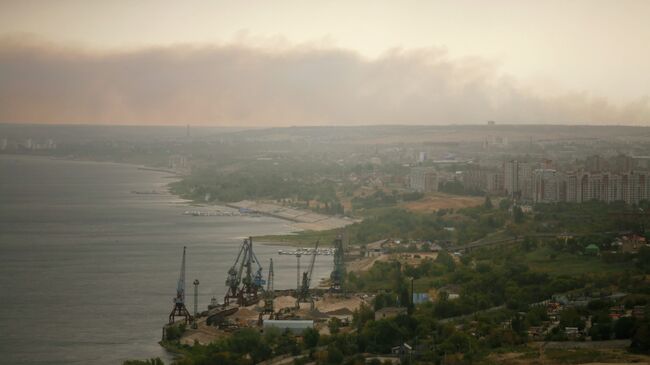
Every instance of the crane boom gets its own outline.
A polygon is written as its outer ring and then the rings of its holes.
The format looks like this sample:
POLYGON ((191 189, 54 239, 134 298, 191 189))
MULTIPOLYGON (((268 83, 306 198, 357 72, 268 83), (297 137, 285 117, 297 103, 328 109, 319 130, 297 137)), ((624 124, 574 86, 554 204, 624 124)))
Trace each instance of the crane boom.
POLYGON ((311 283, 312 273, 313 275, 314 266, 317 254, 318 244, 319 246, 319 241, 317 241, 314 249, 310 263, 308 274, 308 287, 309 287, 311 283))
POLYGON ((267 282, 267 286, 266 291, 270 293, 272 293, 274 289, 273 288, 274 271, 273 270, 273 261, 274 260, 270 259, 269 269, 267 282))
POLYGON ((176 303, 184 303, 185 299, 185 273, 186 251, 186 246, 184 246, 183 249, 181 268, 179 278, 177 285, 177 294, 175 300, 176 303))

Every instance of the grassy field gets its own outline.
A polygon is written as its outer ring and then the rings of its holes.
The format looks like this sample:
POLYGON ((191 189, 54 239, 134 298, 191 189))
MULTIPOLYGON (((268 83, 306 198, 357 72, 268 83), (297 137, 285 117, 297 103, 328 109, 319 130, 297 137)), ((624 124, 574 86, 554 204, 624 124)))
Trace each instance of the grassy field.
POLYGON ((647 363, 648 355, 642 355, 632 354, 624 350, 606 349, 589 349, 585 348, 565 349, 547 349, 541 352, 536 345, 528 345, 515 348, 506 348, 494 352, 484 359, 477 363, 484 365, 500 364, 501 365, 519 365, 542 364, 554 365, 593 364, 642 364, 647 363))
POLYGON ((606 263, 599 257, 574 254, 554 251, 548 247, 541 247, 525 254, 525 260, 532 270, 544 272, 554 275, 568 275, 573 276, 588 273, 598 273, 619 271, 625 269, 625 264, 615 263, 606 263), (552 254, 557 255, 552 259, 552 254))
POLYGON ((468 196, 453 195, 441 193, 433 193, 419 200, 402 204, 401 207, 414 212, 427 213, 441 209, 457 209, 476 206, 483 204, 486 199, 482 197, 468 196))

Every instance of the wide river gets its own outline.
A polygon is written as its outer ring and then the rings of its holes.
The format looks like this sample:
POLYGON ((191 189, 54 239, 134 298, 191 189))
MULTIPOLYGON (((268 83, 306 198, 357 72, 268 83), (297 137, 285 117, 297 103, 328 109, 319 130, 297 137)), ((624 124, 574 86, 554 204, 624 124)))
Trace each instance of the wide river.
MULTIPOLYGON (((160 357, 168 361, 171 357, 157 344, 171 308, 180 269, 182 247, 187 246, 187 302, 189 309, 193 309, 193 279, 199 278, 199 308, 205 308, 212 296, 223 299, 227 269, 233 264, 244 236, 288 233, 293 229, 284 221, 268 217, 195 217, 181 214, 186 210, 199 209, 167 193, 154 195, 134 194, 133 191, 164 191, 171 178, 163 173, 141 170, 129 165, 58 160, 0 155, 0 286, 2 293, 0 316, 0 364, 119 364, 126 359, 160 357)), ((278 246, 255 245, 254 250, 264 267, 273 257, 276 289, 296 287, 295 257, 277 254, 278 246)), ((318 255, 314 277, 326 277, 331 269, 332 257, 318 255)))

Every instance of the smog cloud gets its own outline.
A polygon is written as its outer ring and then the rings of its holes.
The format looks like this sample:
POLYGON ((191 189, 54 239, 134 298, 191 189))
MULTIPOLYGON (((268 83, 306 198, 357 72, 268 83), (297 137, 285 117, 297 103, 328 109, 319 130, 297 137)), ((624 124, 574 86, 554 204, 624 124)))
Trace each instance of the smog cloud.
POLYGON ((182 45, 107 52, 90 51, 83 48, 46 43, 31 37, 0 37, 0 122, 34 123, 199 124, 250 126, 291 125, 420 124, 483 123, 489 119, 507 123, 627 124, 644 125, 650 124, 650 98, 646 96, 625 105, 616 105, 603 98, 593 97, 586 93, 567 93, 553 97, 540 96, 500 73, 497 66, 481 59, 453 59, 442 49, 410 50, 394 50, 374 59, 366 59, 351 51, 305 45, 270 48, 236 45, 203 46, 182 45))

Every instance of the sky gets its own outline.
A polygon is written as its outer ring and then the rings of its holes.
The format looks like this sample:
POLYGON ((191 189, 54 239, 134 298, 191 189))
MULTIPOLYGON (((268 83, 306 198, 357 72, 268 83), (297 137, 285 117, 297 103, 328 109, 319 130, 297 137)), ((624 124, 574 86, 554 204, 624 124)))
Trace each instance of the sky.
POLYGON ((150 1, 0 0, 0 122, 33 123, 168 124, 197 124, 235 126, 385 124, 481 124, 488 120, 510 123, 624 124, 650 125, 650 0, 602 0, 378 1, 150 1))

